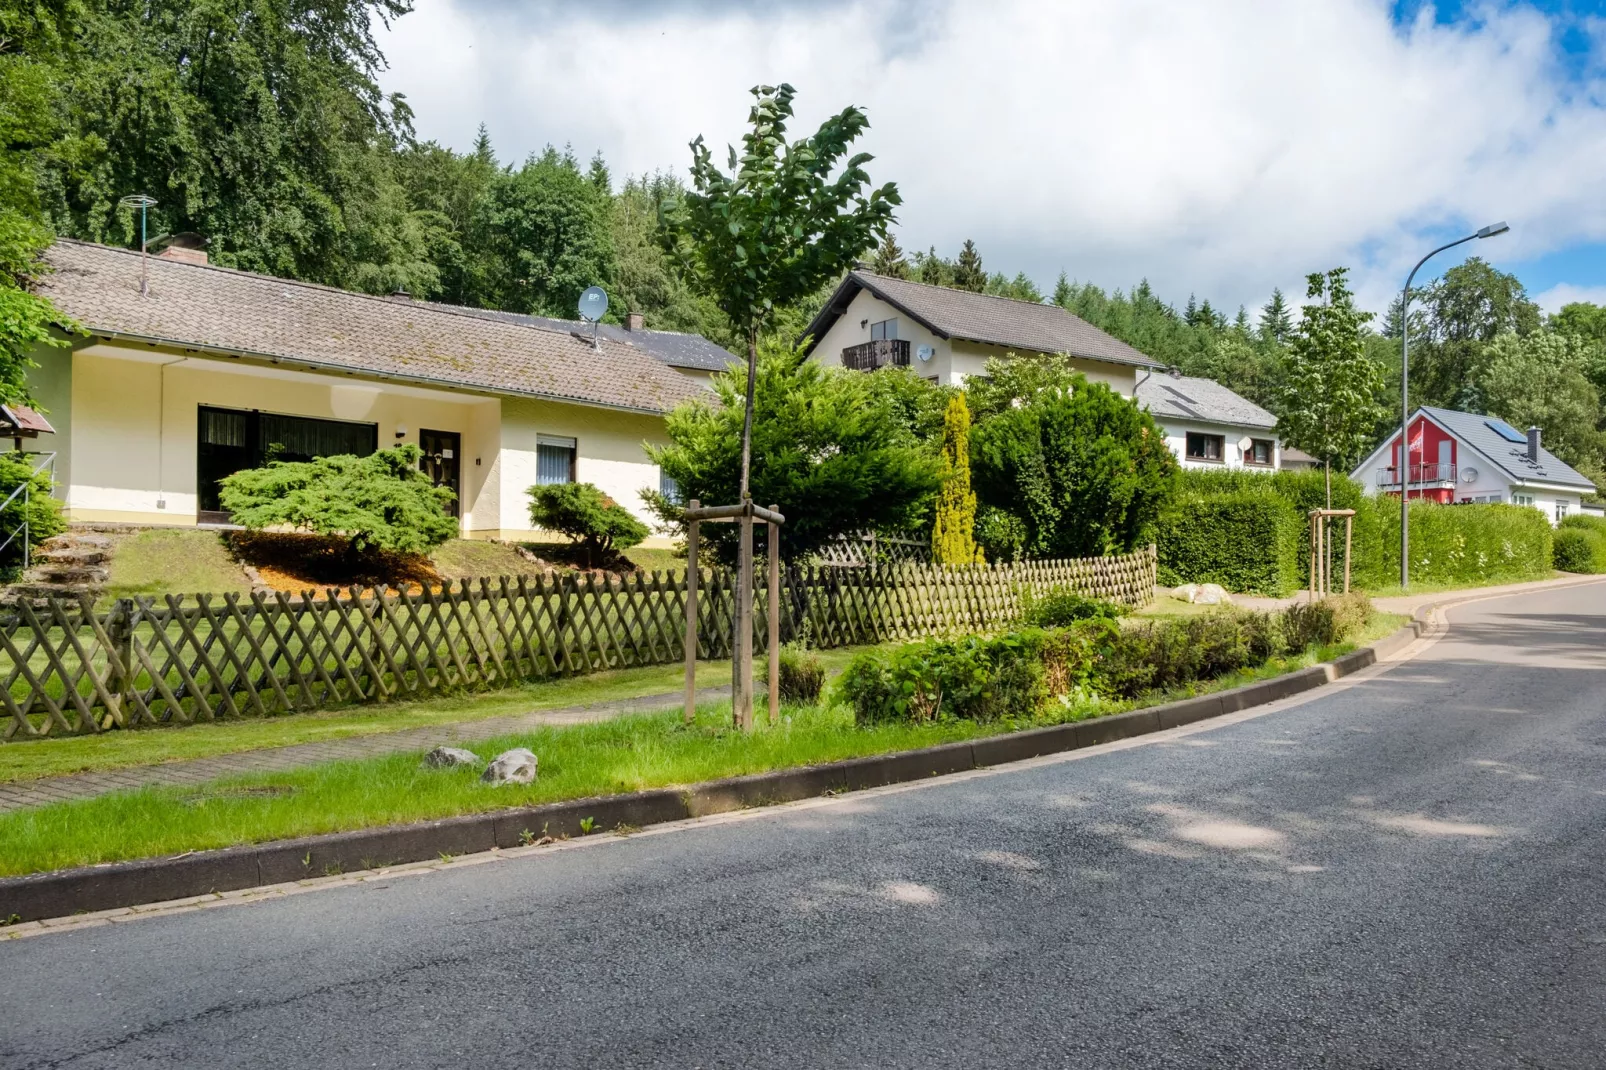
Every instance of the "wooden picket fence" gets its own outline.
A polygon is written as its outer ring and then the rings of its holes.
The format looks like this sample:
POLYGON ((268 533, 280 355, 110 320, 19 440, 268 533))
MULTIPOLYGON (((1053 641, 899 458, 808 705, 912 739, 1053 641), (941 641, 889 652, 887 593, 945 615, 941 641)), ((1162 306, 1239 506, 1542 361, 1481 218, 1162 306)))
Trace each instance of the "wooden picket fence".
MULTIPOLYGON (((0 741, 25 740, 160 724, 185 724, 501 687, 523 681, 636 666, 674 663, 684 659, 685 574, 669 573, 464 582, 414 594, 376 588, 289 595, 175 596, 118 600, 103 612, 88 598, 19 603, 0 620, 0 741)), ((1153 596, 1157 561, 1152 547, 1126 556, 947 568, 916 563, 790 568, 782 571, 782 640, 801 634, 821 648, 998 630, 1019 619, 1021 595, 1061 587, 1128 605, 1145 605, 1153 596)), ((733 576, 724 570, 705 570, 699 582, 699 657, 729 657, 733 576)), ((762 650, 769 627, 762 608, 754 622, 757 648, 762 650)))

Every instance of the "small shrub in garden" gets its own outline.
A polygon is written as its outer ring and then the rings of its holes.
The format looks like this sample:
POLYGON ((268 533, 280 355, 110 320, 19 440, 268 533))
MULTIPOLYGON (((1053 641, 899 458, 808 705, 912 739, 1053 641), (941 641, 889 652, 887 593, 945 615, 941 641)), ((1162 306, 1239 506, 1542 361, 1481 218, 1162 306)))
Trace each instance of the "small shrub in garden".
POLYGON ((1370 621, 1373 610, 1369 598, 1362 593, 1354 592, 1347 595, 1332 596, 1313 603, 1294 604, 1282 613, 1283 638, 1289 651, 1299 653, 1311 648, 1339 643, 1363 630, 1370 621))
MULTIPOLYGON (((29 525, 29 543, 36 547, 45 540, 64 531, 67 525, 61 511, 61 500, 52 496, 53 486, 48 471, 33 472, 33 462, 23 453, 0 453, 0 500, 6 498, 25 482, 31 483, 26 511, 23 495, 18 495, 0 513, 0 538, 20 528, 25 518, 29 525)), ((21 533, 0 558, 0 574, 13 573, 20 568, 22 555, 21 533)))
POLYGON ((1118 641, 1109 648, 1097 673, 1099 690, 1128 699, 1149 691, 1169 689, 1198 680, 1208 680, 1262 663, 1276 652, 1276 643, 1266 615, 1226 609, 1196 617, 1148 622, 1121 630, 1118 641))
POLYGON ((814 705, 818 703, 825 680, 825 670, 819 655, 800 644, 789 643, 782 646, 778 654, 778 690, 780 698, 783 702, 805 705, 814 705))
POLYGON ((1032 596, 1028 590, 1022 597, 1022 621, 1027 627, 1048 628, 1065 627, 1078 621, 1096 618, 1115 619, 1127 613, 1125 607, 1085 596, 1066 587, 1054 587, 1041 596, 1032 596))
POLYGON ((645 524, 590 483, 532 485, 528 491, 531 498, 530 516, 533 524, 568 536, 584 550, 588 567, 604 566, 618 552, 636 546, 648 536, 649 530, 645 524))
POLYGON ((935 639, 907 645, 888 654, 862 653, 851 662, 837 683, 841 696, 854 707, 857 723, 868 724, 886 721, 927 721, 957 717, 986 722, 1006 716, 1031 716, 1048 697, 1040 655, 1045 633, 1029 631, 990 638, 968 636, 957 639, 935 639))
POLYGON ((1553 564, 1556 569, 1576 573, 1591 573, 1606 572, 1606 533, 1601 533, 1582 526, 1562 526, 1555 532, 1553 544, 1553 564))

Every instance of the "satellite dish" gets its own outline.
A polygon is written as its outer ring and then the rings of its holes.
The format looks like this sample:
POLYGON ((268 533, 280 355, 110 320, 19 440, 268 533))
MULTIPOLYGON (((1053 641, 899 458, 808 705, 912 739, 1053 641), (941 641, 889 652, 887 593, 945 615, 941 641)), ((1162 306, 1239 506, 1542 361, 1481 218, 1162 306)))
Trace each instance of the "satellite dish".
POLYGON ((929 362, 934 355, 934 347, 927 345, 921 345, 917 347, 917 358, 923 362, 929 362))
POLYGON ((1475 482, 1478 478, 1479 472, 1474 468, 1469 466, 1465 466, 1460 469, 1461 482, 1469 484, 1475 482))
POLYGON ((609 299, 604 289, 599 286, 592 286, 585 290, 580 297, 578 303, 578 313, 583 320, 594 323, 599 322, 608 309, 609 299))

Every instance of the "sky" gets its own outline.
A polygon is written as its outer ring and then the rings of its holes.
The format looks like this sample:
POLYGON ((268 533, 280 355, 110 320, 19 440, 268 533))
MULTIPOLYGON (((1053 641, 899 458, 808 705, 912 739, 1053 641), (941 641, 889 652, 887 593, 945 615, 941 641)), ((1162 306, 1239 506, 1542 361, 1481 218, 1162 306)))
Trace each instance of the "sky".
POLYGON ((974 238, 988 270, 1023 271, 1047 291, 1060 273, 1112 289, 1145 279, 1178 307, 1193 293, 1228 311, 1262 304, 1274 286, 1301 298, 1307 273, 1348 265, 1362 305, 1381 313, 1421 254, 1492 221, 1508 221, 1510 233, 1459 247, 1428 262, 1418 281, 1476 254, 1517 275, 1547 311, 1576 299, 1606 303, 1606 1, 1424 4, 1415 0, 1107 0, 1101 4, 1071 0, 600 0, 415 0, 416 9, 378 37, 389 62, 382 87, 407 94, 419 138, 466 150, 483 121, 503 162, 516 161, 548 144, 605 157, 615 176, 687 168, 695 135, 721 148, 741 136, 753 85, 789 82, 798 90, 794 138, 851 103, 867 110, 871 126, 861 141, 874 182, 896 181, 905 200, 894 232, 906 251, 933 247, 948 257, 974 238))

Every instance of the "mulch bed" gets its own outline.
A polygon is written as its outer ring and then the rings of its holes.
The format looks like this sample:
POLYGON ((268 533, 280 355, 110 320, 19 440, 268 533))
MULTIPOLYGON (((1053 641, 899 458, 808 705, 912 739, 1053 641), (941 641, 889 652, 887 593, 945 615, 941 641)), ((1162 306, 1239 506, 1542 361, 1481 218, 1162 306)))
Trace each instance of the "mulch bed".
POLYGON ((381 586, 419 591, 426 585, 436 589, 443 583, 428 556, 377 551, 353 556, 348 551, 347 540, 338 537, 286 532, 232 532, 228 542, 233 553, 242 563, 256 568, 264 583, 276 590, 295 594, 310 589, 381 586))

